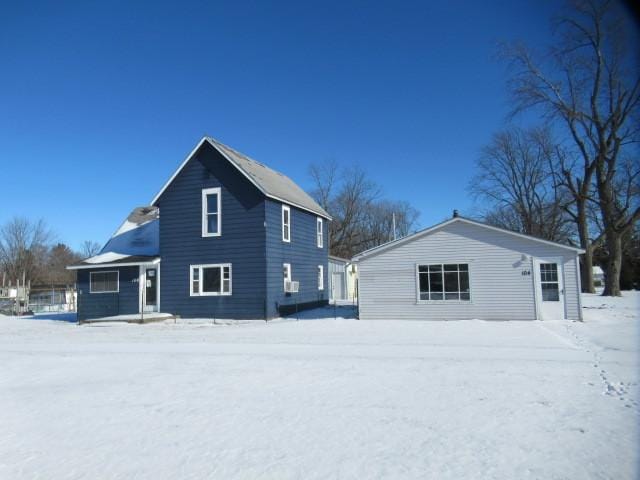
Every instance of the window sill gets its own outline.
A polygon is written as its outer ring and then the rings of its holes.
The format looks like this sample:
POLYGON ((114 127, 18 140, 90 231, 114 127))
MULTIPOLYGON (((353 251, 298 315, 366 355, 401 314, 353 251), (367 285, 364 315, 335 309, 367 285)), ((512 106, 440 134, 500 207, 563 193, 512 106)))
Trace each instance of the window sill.
POLYGON ((221 235, 221 233, 209 233, 207 234, 203 233, 202 236, 202 238, 213 237, 220 237, 221 235))
POLYGON ((233 294, 231 293, 207 293, 193 294, 194 293, 190 294, 190 297, 201 297, 220 296, 230 296, 233 294))
POLYGON ((416 305, 425 304, 448 305, 471 305, 474 303, 470 300, 419 300, 415 302, 416 305))
POLYGON ((117 291, 102 291, 98 292, 92 291, 88 292, 91 294, 102 294, 115 293, 119 293, 119 290, 115 290, 117 291))

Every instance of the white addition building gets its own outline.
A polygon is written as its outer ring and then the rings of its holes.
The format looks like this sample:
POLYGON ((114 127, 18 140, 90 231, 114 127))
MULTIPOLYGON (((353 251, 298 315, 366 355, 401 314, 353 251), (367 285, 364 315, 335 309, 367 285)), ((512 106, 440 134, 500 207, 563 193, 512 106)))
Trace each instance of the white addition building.
POLYGON ((584 250, 508 231, 454 215, 452 219, 408 236, 366 251, 354 257, 359 270, 359 315, 361 319, 439 320, 474 319, 496 320, 581 319, 579 262, 578 256, 584 250))

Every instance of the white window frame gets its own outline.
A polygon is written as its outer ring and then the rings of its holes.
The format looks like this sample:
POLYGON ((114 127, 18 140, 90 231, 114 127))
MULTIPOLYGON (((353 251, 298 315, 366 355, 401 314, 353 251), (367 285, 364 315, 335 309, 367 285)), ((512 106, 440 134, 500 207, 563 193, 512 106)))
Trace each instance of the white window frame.
POLYGON ((283 263, 283 291, 287 292, 286 291, 286 283, 292 281, 291 264, 289 263, 283 263), (286 277, 284 274, 285 270, 287 272, 286 277))
POLYGON ((322 291, 323 289, 324 291, 324 266, 322 265, 318 265, 318 290, 322 291))
MULTIPOLYGON (((454 260, 450 261, 430 261, 417 263, 415 264, 416 298, 416 304, 445 304, 449 305, 454 304, 459 304, 464 305, 473 304, 472 266, 472 260, 454 260), (440 300, 422 300, 420 297, 420 278, 419 267, 422 266, 441 265, 444 270, 444 264, 466 264, 468 269, 469 296, 469 300, 455 299, 444 300, 444 298, 440 300)), ((444 276, 443 278, 443 290, 444 288, 444 276)))
POLYGON ((316 230, 317 238, 317 247, 319 248, 323 248, 323 220, 321 217, 317 217, 317 226, 316 230))
POLYGON ((284 242, 291 243, 291 211, 289 206, 282 204, 282 239, 284 242), (285 223, 285 210, 287 214, 288 223, 285 223), (286 236, 285 234, 286 231, 286 236))
POLYGON ((221 187, 214 187, 212 188, 207 188, 202 190, 202 237, 214 237, 221 236, 221 219, 222 215, 221 208, 221 187), (217 200, 217 232, 213 233, 208 231, 208 208, 207 195, 216 194, 217 200))
POLYGON ((222 263, 220 264, 212 264, 190 265, 189 274, 189 286, 190 296, 232 296, 232 263, 222 263), (220 292, 202 292, 203 284, 203 269, 207 268, 220 268, 220 292), (227 266, 229 270, 229 292, 223 292, 224 278, 224 270, 227 266), (193 292, 193 273, 196 268, 199 272, 198 292, 193 292))
POLYGON ((89 284, 90 290, 89 288, 90 294, 114 293, 119 293, 119 270, 113 270, 109 271, 100 271, 90 272, 89 284), (92 283, 92 278, 94 274, 105 274, 108 273, 117 273, 116 284, 116 290, 94 291, 92 287, 93 281, 92 283))

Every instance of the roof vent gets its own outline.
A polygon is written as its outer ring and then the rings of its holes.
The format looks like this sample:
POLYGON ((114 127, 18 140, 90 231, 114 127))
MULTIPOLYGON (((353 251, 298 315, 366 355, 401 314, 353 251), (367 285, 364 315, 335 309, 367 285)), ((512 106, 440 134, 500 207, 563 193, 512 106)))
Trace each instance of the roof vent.
POLYGON ((459 217, 459 213, 457 209, 455 209, 454 208, 453 213, 452 217, 454 218, 458 218, 459 217))

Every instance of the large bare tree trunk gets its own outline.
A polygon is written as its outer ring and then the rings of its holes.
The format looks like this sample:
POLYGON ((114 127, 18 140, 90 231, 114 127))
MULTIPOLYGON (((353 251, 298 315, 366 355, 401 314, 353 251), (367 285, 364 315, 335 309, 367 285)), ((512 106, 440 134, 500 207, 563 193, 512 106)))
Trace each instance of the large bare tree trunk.
POLYGON ((622 260, 622 240, 620 235, 615 234, 611 235, 607 234, 607 240, 606 244, 609 252, 605 277, 605 286, 603 295, 608 296, 621 296, 620 283, 620 276, 622 260))
POLYGON ((595 293, 595 285, 593 275, 593 251, 591 247, 590 247, 585 250, 581 264, 581 284, 583 293, 595 293))
POLYGON ((542 108, 549 118, 557 120, 567 128, 568 137, 583 161, 584 168, 569 168, 565 176, 571 176, 571 183, 587 187, 575 191, 582 197, 597 201, 609 256, 607 266, 605 295, 620 295, 621 238, 640 218, 640 208, 636 208, 638 193, 636 179, 640 177, 640 168, 629 159, 637 156, 636 146, 640 140, 640 130, 637 126, 640 112, 640 79, 636 53, 625 31, 631 28, 619 3, 606 0, 573 0, 571 11, 559 20, 555 45, 545 60, 535 62, 529 51, 521 46, 515 46, 510 56, 517 68, 511 82, 511 89, 515 102, 515 112, 533 108, 542 108), (591 191, 594 169, 596 173, 595 192, 591 191), (622 165, 626 160, 630 166, 622 165))
POLYGON ((582 291, 586 293, 595 293, 595 286, 593 276, 593 254, 594 248, 589 237, 588 225, 586 211, 586 206, 584 201, 577 201, 576 209, 577 208, 576 222, 578 230, 580 245, 585 251, 581 265, 581 281, 582 291))

